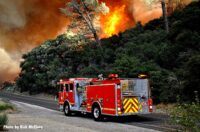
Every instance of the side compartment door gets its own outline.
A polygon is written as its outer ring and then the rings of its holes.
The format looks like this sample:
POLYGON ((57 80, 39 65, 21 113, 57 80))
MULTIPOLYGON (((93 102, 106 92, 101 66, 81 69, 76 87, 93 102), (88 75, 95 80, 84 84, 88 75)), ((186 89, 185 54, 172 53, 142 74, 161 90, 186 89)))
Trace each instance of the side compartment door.
POLYGON ((105 85, 99 88, 101 89, 98 90, 102 91, 103 106, 102 106, 103 108, 102 113, 105 114, 112 115, 116 115, 117 109, 116 111, 117 103, 117 89, 116 89, 114 84, 112 85, 105 85))

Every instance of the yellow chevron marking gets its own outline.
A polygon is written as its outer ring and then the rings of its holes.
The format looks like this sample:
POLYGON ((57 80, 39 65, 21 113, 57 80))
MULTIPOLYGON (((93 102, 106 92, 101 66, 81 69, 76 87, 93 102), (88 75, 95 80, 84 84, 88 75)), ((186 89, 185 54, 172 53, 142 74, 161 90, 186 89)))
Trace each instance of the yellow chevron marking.
POLYGON ((135 97, 134 100, 137 104, 138 102, 138 101, 135 97))
POLYGON ((136 106, 134 107, 138 109, 138 105, 133 102, 133 105, 136 106))
POLYGON ((125 109, 129 104, 130 100, 128 100, 124 106, 125 109))
POLYGON ((125 113, 127 113, 131 106, 130 104, 127 109, 126 107, 125 113))
POLYGON ((124 99, 123 104, 127 103, 127 100, 129 99, 124 99))
POLYGON ((131 103, 136 105, 134 101, 131 99, 131 101, 130 99, 131 103))
POLYGON ((125 113, 128 113, 131 107, 132 107, 130 103, 129 106, 125 109, 125 113))
POLYGON ((134 113, 134 112, 131 108, 129 112, 130 113, 134 113))
POLYGON ((131 98, 131 102, 137 109, 138 107, 138 106, 131 98))
POLYGON ((126 107, 124 112, 127 113, 128 111, 129 106, 130 108, 130 104, 127 108, 126 107))
POLYGON ((135 112, 139 112, 134 108, 136 107, 132 107, 132 108, 134 111, 135 112))
POLYGON ((131 113, 138 112, 141 107, 141 103, 139 106, 137 98, 126 98, 128 99, 124 99, 123 103, 125 111, 123 112, 126 113, 131 113))
POLYGON ((130 103, 131 105, 131 99, 129 99, 126 103, 124 107, 126 108, 130 103))
POLYGON ((123 103, 125 103, 127 100, 128 99, 124 99, 123 103))

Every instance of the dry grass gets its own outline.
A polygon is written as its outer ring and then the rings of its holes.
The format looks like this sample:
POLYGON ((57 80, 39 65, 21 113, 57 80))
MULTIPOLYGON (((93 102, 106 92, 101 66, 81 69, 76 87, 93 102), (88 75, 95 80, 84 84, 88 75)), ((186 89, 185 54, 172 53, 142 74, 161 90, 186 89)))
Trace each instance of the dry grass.
POLYGON ((11 111, 15 110, 14 109, 14 106, 8 103, 3 102, 5 101, 0 101, 0 112, 11 111))
POLYGON ((0 131, 3 131, 3 126, 7 124, 8 120, 7 113, 12 113, 14 110, 14 106, 8 102, 7 102, 0 100, 0 131))
POLYGON ((8 101, 9 100, 4 100, 0 98, 0 115, 2 113, 9 114, 13 113, 18 112, 18 111, 15 106, 8 101))
POLYGON ((169 114, 172 109, 175 109, 173 108, 177 105, 175 104, 165 104, 161 103, 161 104, 156 105, 156 111, 159 113, 169 114))

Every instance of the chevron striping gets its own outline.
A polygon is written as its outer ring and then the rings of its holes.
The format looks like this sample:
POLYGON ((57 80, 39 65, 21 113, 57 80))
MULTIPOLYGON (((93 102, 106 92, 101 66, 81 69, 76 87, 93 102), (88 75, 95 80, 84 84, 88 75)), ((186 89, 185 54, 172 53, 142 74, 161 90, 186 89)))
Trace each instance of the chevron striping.
POLYGON ((130 103, 127 109, 126 107, 125 113, 127 113, 131 107, 131 105, 130 103))
POLYGON ((126 113, 130 112, 130 110, 132 107, 132 105, 130 103, 129 106, 126 110, 126 113))
POLYGON ((134 99, 134 101, 138 106, 138 100, 136 99, 134 99))
POLYGON ((135 113, 137 111, 133 108, 130 109, 135 113))
POLYGON ((137 109, 138 105, 139 104, 136 104, 133 100, 132 103, 137 109))
POLYGON ((133 106, 132 109, 134 109, 135 112, 139 112, 138 111, 137 107, 133 106))
POLYGON ((124 99, 123 104, 126 104, 128 100, 129 99, 124 99))
POLYGON ((130 104, 130 100, 128 100, 125 105, 124 108, 126 109, 129 104, 130 104))
POLYGON ((133 109, 131 109, 130 108, 129 113, 134 113, 133 109))
POLYGON ((138 99, 136 98, 134 98, 134 100, 137 104, 138 103, 138 99))
POLYGON ((139 109, 138 102, 137 98, 127 98, 125 99, 124 99, 123 103, 125 111, 123 112, 126 113, 134 113, 138 112, 139 109))

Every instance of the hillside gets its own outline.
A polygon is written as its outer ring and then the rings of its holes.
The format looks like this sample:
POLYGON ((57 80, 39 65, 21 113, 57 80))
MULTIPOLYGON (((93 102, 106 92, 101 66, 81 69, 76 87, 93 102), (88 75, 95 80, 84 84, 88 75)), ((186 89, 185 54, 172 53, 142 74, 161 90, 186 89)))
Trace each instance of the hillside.
POLYGON ((170 24, 170 33, 166 34, 163 28, 164 27, 163 20, 161 19, 154 20, 143 26, 138 23, 136 27, 108 38, 101 40, 104 52, 104 59, 102 59, 100 50, 95 45, 95 43, 87 42, 87 39, 84 45, 76 45, 82 39, 77 36, 71 36, 68 34, 59 35, 55 40, 49 40, 45 42, 40 46, 28 53, 23 55, 24 62, 22 62, 20 66, 22 70, 17 80, 17 84, 21 91, 21 92, 28 91, 32 94, 36 94, 41 92, 45 92, 53 94, 55 91, 55 84, 60 78, 75 77, 80 76, 95 77, 101 73, 105 76, 110 73, 117 73, 121 77, 133 77, 142 72, 149 73, 151 81, 153 98, 156 103, 163 102, 174 102, 178 99, 190 101, 194 100, 194 91, 199 91, 200 87, 200 37, 200 2, 193 2, 185 8, 174 12, 169 18, 170 24))

